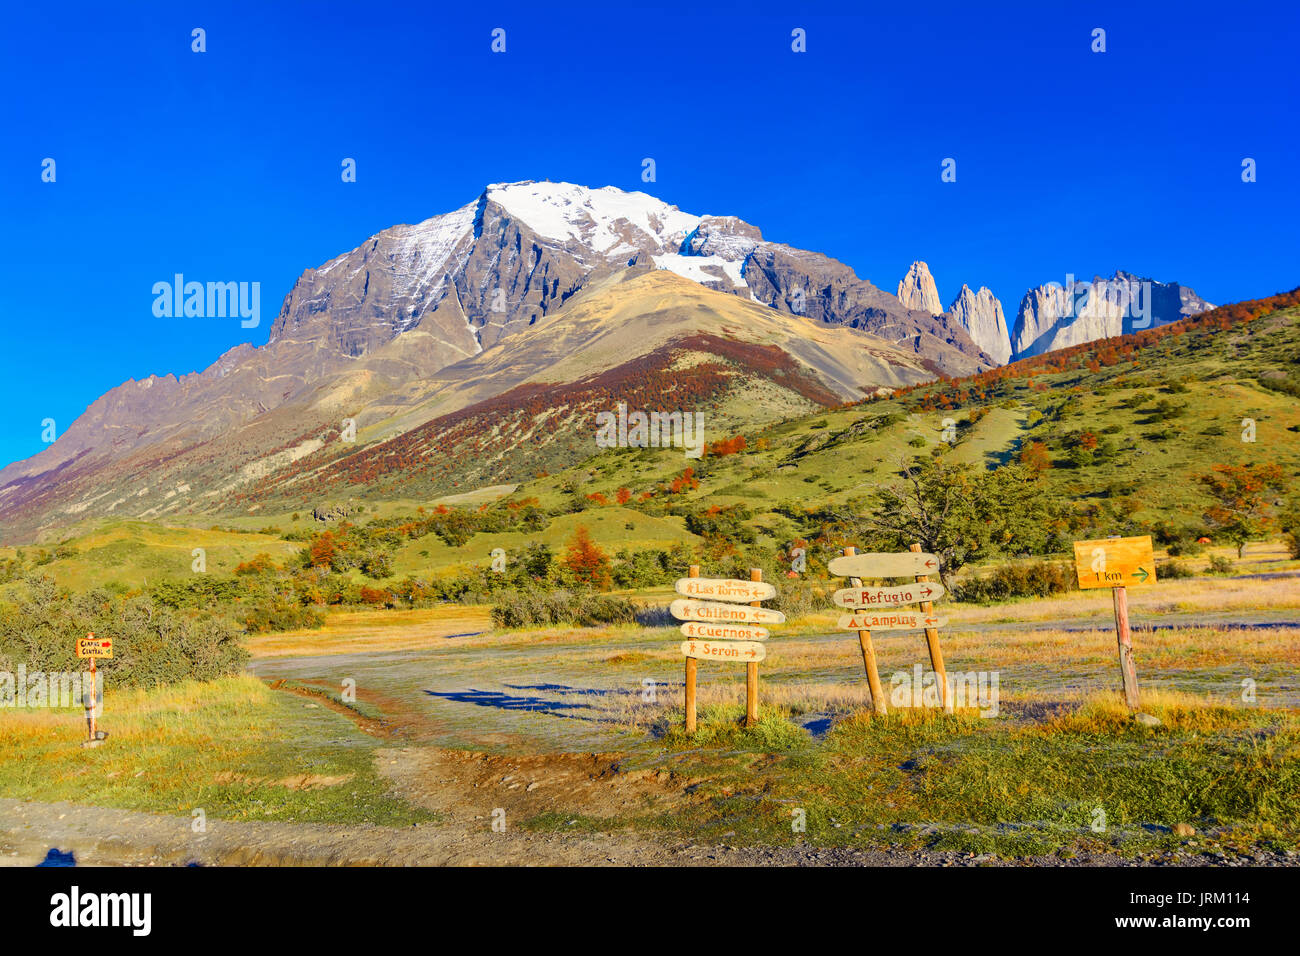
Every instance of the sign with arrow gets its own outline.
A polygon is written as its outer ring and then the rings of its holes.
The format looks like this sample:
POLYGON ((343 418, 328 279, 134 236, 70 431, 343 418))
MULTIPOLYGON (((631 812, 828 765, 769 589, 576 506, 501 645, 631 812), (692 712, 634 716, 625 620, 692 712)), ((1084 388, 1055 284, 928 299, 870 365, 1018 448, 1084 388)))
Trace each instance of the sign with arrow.
POLYGON ((759 642, 735 641, 712 642, 700 640, 686 640, 680 645, 683 655, 689 658, 746 663, 756 663, 763 660, 766 654, 765 646, 759 642))
POLYGON ((682 624, 680 628, 682 634, 689 638, 712 640, 742 640, 763 641, 768 639, 770 632, 764 628, 753 626, 730 624, 719 624, 693 621, 682 624))
POLYGON ((684 621, 701 621, 715 623, 751 623, 774 624, 784 623, 786 619, 784 614, 778 611, 745 605, 701 601, 682 598, 673 601, 669 608, 670 612, 676 619, 684 621))
POLYGON ((934 555, 920 552, 903 552, 899 553, 863 553, 843 556, 832 559, 828 565, 829 573, 837 576, 863 578, 901 577, 913 577, 919 575, 937 574, 940 566, 939 561, 934 555))
POLYGON ((113 658, 113 643, 111 638, 96 638, 90 636, 76 639, 75 649, 77 658, 108 659, 113 658))
POLYGON ((837 590, 832 595, 833 602, 838 606, 852 609, 882 607, 899 607, 909 604, 936 600, 945 594, 943 585, 936 583, 920 582, 906 585, 890 587, 859 587, 837 590))
POLYGON ((1080 589, 1110 588, 1156 584, 1156 578, 1152 539, 1148 536, 1073 542, 1077 576, 1080 589))
POLYGON ((838 619, 838 627, 849 630, 868 631, 891 630, 915 630, 946 627, 948 619, 919 611, 859 611, 855 613, 843 615, 838 619))
POLYGON ((675 586, 676 592, 687 597, 711 599, 716 601, 745 602, 768 600, 777 596, 776 588, 771 584, 758 581, 747 581, 732 579, 714 579, 689 577, 676 580, 675 586))

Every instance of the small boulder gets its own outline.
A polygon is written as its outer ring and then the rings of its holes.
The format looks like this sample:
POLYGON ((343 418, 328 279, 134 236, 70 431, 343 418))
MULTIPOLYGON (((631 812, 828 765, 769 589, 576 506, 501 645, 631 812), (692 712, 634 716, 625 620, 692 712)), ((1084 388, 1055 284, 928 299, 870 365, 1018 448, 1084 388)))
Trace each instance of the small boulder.
POLYGON ((1134 721, 1146 727, 1156 727, 1161 725, 1160 719, 1152 715, 1143 713, 1136 713, 1132 716, 1134 721))

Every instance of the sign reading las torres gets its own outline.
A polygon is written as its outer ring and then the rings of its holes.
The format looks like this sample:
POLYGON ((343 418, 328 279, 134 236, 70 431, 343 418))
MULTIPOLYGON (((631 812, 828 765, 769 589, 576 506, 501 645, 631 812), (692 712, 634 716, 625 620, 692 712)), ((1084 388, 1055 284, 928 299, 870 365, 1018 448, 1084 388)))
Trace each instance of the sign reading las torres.
POLYGON ((699 578, 699 566, 691 566, 689 577, 677 580, 675 590, 686 597, 672 602, 669 610, 675 618, 684 622, 679 630, 687 638, 680 646, 685 659, 685 728, 688 733, 696 731, 696 700, 697 660, 746 663, 746 727, 757 723, 757 664, 767 656, 764 642, 770 635, 768 630, 755 624, 777 624, 785 622, 783 613, 761 607, 758 602, 776 597, 775 586, 762 582, 760 569, 751 569, 751 581, 699 578))

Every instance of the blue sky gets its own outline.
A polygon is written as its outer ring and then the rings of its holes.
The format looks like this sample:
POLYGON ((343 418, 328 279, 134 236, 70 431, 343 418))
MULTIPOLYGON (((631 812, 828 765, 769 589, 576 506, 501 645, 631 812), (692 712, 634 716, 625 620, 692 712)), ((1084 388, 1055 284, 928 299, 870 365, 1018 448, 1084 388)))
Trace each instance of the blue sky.
POLYGON ((946 305, 964 283, 992 287, 1011 318, 1029 286, 1121 268, 1190 285, 1216 304, 1268 294, 1300 285, 1295 50, 1300 18, 1296 4, 1097 3, 831 4, 402 4, 372 3, 77 3, 12 5, 0 42, 0 333, 1 464, 41 451, 41 420, 53 417, 61 433, 98 395, 132 377, 200 370, 242 340, 261 345, 295 277, 395 223, 419 221, 470 202, 488 182, 541 178, 642 189, 693 213, 735 214, 761 227, 768 238, 831 254, 891 293, 913 258, 929 262, 946 305), (262 325, 244 330, 237 319, 155 318, 151 286, 179 272, 192 279, 261 282, 262 325), (1258 183, 1241 183, 1242 158, 1258 161, 1258 183), (492 28, 506 28, 507 53, 490 52, 492 28), (357 159, 358 182, 340 181, 342 158, 357 159), (957 183, 939 181, 943 158, 957 159, 957 183), (207 53, 190 52, 192 28, 206 29, 207 53), (640 182, 642 158, 656 159, 657 183, 640 182), (807 30, 807 54, 790 51, 793 28, 807 30), (57 182, 40 182, 43 158, 56 159, 57 182), (1091 53, 1091 31, 1106 29, 1107 52, 1091 53))

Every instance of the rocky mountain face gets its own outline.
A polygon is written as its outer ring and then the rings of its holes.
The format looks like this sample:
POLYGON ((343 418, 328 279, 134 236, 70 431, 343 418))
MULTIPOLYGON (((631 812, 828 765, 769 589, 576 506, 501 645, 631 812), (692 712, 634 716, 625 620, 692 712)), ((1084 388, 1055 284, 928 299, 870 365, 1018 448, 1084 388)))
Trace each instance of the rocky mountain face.
POLYGON ((1118 270, 1109 280, 1096 275, 1092 281, 1069 280, 1065 285, 1052 283, 1028 291, 1022 299, 1011 336, 1012 356, 1020 358, 1169 323, 1214 308, 1190 289, 1177 283, 1163 283, 1118 270))
POLYGON ((1001 302, 993 294, 987 287, 982 287, 975 293, 964 283, 962 289, 947 311, 953 318, 988 355, 1001 365, 1007 363, 1011 355, 1011 344, 1001 302))
POLYGON ((940 315, 943 311, 936 284, 926 263, 922 261, 914 261, 898 287, 897 298, 906 308, 929 312, 934 315, 940 315))

